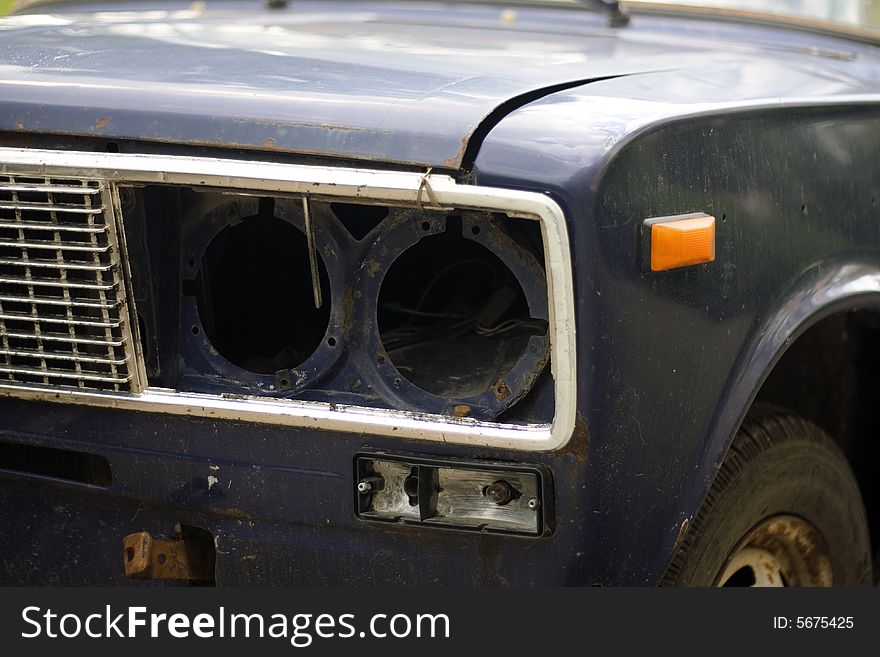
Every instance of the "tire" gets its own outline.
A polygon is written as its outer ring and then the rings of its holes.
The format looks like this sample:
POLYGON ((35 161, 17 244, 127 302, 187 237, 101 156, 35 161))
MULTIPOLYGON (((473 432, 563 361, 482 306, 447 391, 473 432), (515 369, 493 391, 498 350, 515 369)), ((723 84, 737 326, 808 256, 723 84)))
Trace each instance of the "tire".
POLYGON ((864 508, 857 483, 848 462, 833 440, 818 426, 790 412, 776 408, 756 407, 742 424, 706 498, 683 537, 661 584, 680 586, 868 586, 872 584, 870 538, 864 508))

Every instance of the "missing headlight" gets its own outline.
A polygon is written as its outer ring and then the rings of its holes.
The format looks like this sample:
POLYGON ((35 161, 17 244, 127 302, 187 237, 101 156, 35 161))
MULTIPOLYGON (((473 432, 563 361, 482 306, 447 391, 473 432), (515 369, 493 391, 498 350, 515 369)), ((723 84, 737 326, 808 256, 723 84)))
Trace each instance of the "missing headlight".
POLYGON ((188 392, 255 395, 488 420, 546 424, 552 420, 555 400, 548 364, 550 355, 549 310, 541 231, 539 223, 481 211, 446 211, 308 198, 314 249, 310 255, 302 195, 264 196, 224 190, 151 186, 133 193, 130 215, 131 244, 144 243, 143 264, 133 266, 134 285, 139 291, 139 321, 146 352, 157 354, 150 384, 188 392), (317 306, 309 255, 317 261, 321 306, 317 306), (152 296, 155 306, 143 302, 152 296))
MULTIPOLYGON (((243 369, 263 374, 298 366, 314 352, 324 336, 330 314, 330 298, 319 308, 314 308, 305 235, 293 225, 270 214, 261 213, 244 219, 238 225, 225 227, 211 242, 204 256, 199 274, 201 290, 197 297, 200 318, 208 339, 221 356, 243 369)), ((329 290, 326 268, 318 261, 323 290, 329 290)))
MULTIPOLYGON (((447 220, 445 232, 425 238, 404 252, 394 261, 383 282, 378 302, 378 323, 382 344, 394 366, 410 383, 434 395, 459 399, 479 395, 493 388, 500 401, 511 394, 510 384, 504 380, 528 348, 532 336, 546 336, 547 317, 532 317, 522 285, 508 266, 486 246, 463 236, 463 230, 473 238, 485 229, 477 223, 463 224, 459 216, 447 220)), ((530 280, 532 286, 543 281, 530 280)))
MULTIPOLYGON (((245 370, 266 374, 297 367, 313 353, 321 342, 327 329, 331 299, 327 298, 320 308, 314 307, 306 235, 291 223, 275 216, 273 203, 263 201, 259 212, 221 230, 211 241, 202 259, 198 275, 200 287, 197 293, 198 313, 209 341, 221 356, 245 370)), ((324 292, 329 297, 328 276, 323 262, 319 260, 319 274, 324 292)))

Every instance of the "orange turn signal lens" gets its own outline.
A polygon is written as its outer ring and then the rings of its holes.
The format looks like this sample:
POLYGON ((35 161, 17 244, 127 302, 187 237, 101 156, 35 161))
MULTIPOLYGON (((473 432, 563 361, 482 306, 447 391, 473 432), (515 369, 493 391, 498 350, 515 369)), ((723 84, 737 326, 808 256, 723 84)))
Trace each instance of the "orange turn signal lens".
POLYGON ((677 216, 650 220, 651 235, 650 266, 651 271, 661 271, 715 261, 715 217, 701 213, 677 216))

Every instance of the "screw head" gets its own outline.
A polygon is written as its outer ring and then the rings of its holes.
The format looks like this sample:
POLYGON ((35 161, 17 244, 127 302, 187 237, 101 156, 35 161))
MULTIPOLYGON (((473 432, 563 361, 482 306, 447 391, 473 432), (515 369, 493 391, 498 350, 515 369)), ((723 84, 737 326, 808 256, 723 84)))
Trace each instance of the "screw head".
POLYGON ((540 503, 537 498, 530 498, 527 503, 528 508, 532 510, 537 510, 540 505, 540 503))
POLYGON ((513 487, 507 482, 502 480, 494 483, 486 488, 485 495, 494 503, 498 505, 504 505, 511 501, 514 495, 513 487))
POLYGON ((372 485, 366 481, 362 481, 357 484, 357 489, 359 493, 364 493, 368 492, 372 489, 372 485))

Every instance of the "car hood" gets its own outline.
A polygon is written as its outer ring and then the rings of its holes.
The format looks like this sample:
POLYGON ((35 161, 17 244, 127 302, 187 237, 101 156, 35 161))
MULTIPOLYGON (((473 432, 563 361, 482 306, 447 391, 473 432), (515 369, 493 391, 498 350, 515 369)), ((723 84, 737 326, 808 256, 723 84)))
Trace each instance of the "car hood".
POLYGON ((456 169, 462 165, 470 140, 508 111, 554 90, 618 76, 669 69, 734 57, 727 49, 689 39, 641 37, 605 26, 606 17, 588 11, 526 10, 516 14, 491 7, 372 5, 365 3, 297 3, 289 9, 274 10, 220 2, 218 10, 130 11, 20 15, 0 22, 0 130, 258 149, 456 169))

